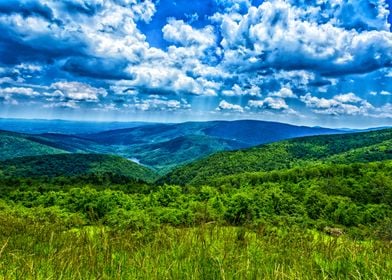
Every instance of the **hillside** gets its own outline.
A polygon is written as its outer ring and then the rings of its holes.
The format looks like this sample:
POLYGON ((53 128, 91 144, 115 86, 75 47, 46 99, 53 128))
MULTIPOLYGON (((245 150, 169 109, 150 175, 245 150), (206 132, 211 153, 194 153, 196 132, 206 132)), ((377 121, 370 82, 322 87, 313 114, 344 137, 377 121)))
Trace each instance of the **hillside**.
POLYGON ((283 141, 238 151, 221 152, 200 160, 178 168, 172 171, 158 182, 163 183, 185 185, 189 184, 194 185, 207 184, 215 178, 227 175, 249 172, 267 171, 285 169, 297 166, 311 165, 317 162, 332 162, 341 163, 364 162, 392 159, 392 147, 391 143, 392 135, 392 129, 360 133, 306 137, 283 141))
POLYGON ((145 143, 157 143, 171 140, 178 137, 190 135, 205 135, 245 143, 249 146, 295 137, 325 134, 339 133, 341 131, 331 129, 311 127, 297 126, 282 123, 251 120, 238 120, 236 121, 220 121, 198 122, 190 122, 175 124, 155 124, 124 129, 106 131, 94 134, 83 135, 83 137, 90 139, 103 144, 127 145, 145 143))
POLYGON ((2 130, 32 134, 52 133, 61 134, 72 134, 95 133, 105 131, 146 125, 151 124, 144 122, 111 122, 89 121, 75 121, 55 119, 51 120, 41 119, 22 119, 4 118, 0 118, 0 129, 2 130))
POLYGON ((215 137, 199 135, 188 135, 175 138, 174 139, 158 143, 135 145, 129 147, 122 151, 124 154, 133 156, 144 165, 151 166, 163 172, 167 171, 175 166, 189 162, 211 154, 218 151, 230 150, 243 148, 248 146, 246 144, 236 141, 222 139, 215 137))
POLYGON ((113 174, 141 180, 148 182, 152 181, 157 178, 157 175, 149 169, 126 159, 117 156, 96 154, 60 154, 56 155, 51 155, 24 157, 6 160, 0 162, 0 174, 4 177, 13 177, 26 178, 41 177, 45 176, 50 177, 56 177, 61 176, 68 177, 91 174, 96 174, 111 173, 113 174))
POLYGON ((76 136, 72 135, 59 134, 55 133, 43 133, 45 134, 34 135, 30 135, 24 136, 29 140, 33 141, 60 149, 73 153, 114 153, 116 149, 114 149, 109 146, 105 145, 101 145, 93 141, 76 136))
POLYGON ((0 147, 0 160, 24 156, 28 156, 63 153, 84 153, 115 154, 133 160, 158 171, 162 174, 167 172, 176 167, 215 153, 221 151, 235 150, 289 138, 312 135, 340 133, 340 131, 316 127, 307 127, 290 125, 281 123, 250 120, 226 121, 192 122, 173 124, 121 123, 102 123, 34 120, 3 120, 0 125, 13 130, 26 131, 33 134, 9 132, 3 132, 17 138, 17 140, 9 139, 1 143, 9 143, 0 147), (52 133, 58 131, 64 131, 69 133, 76 132, 77 134, 52 133), (122 128, 108 131, 101 131, 108 128, 122 128))
POLYGON ((296 126, 281 123, 249 120, 233 121, 190 122, 177 124, 152 124, 147 126, 143 126, 102 132, 93 134, 85 134, 79 136, 95 142, 102 146, 109 146, 113 149, 115 153, 128 158, 135 158, 143 164, 151 167, 163 173, 175 167, 209 155, 219 151, 234 150, 294 137, 324 134, 329 134, 340 133, 340 131, 331 129, 296 126))
POLYGON ((40 143, 31 139, 27 136, 22 134, 4 131, 0 131, 0 160, 3 160, 18 157, 30 156, 45 155, 55 154, 68 153, 65 150, 47 145, 43 143, 40 143))

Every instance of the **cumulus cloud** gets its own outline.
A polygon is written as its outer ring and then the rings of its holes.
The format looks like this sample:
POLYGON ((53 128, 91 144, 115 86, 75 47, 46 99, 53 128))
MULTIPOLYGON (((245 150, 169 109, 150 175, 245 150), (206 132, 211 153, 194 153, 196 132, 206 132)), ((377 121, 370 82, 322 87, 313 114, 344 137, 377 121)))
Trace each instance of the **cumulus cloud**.
POLYGON ((290 88, 284 87, 282 87, 279 91, 270 93, 269 96, 283 98, 283 99, 288 98, 297 98, 299 97, 295 94, 293 92, 290 88))
POLYGON ((223 39, 221 43, 225 49, 224 54, 224 62, 228 67, 237 68, 246 71, 269 68, 290 70, 295 69, 312 69, 326 75, 338 75, 344 73, 362 73, 392 65, 392 34, 386 30, 365 30, 347 29, 334 23, 333 18, 320 22, 308 12, 309 8, 293 5, 286 1, 264 1, 258 8, 252 6, 246 15, 242 16, 240 20, 229 15, 223 15, 221 25, 223 39))
POLYGON ((356 103, 362 101, 362 99, 354 94, 355 93, 346 93, 348 94, 343 94, 337 95, 334 97, 334 101, 335 100, 342 103, 356 103))
POLYGON ((162 30, 164 39, 170 42, 186 46, 195 45, 195 44, 206 48, 211 47, 215 45, 216 37, 212 26, 207 26, 200 30, 193 28, 191 25, 187 24, 182 20, 177 20, 173 19, 169 19, 168 24, 164 26, 162 30))
POLYGON ((3 88, 0 88, 0 101, 5 104, 11 104, 16 105, 23 99, 27 99, 31 100, 31 99, 40 95, 40 93, 31 88, 27 87, 7 87, 3 88))
POLYGON ((241 113, 245 111, 244 110, 240 105, 230 103, 224 100, 222 100, 219 104, 217 108, 215 109, 218 111, 228 111, 237 112, 241 113))
POLYGON ((250 87, 242 87, 237 84, 234 84, 231 89, 222 91, 222 94, 226 96, 261 96, 261 91, 259 87, 255 85, 251 85, 250 87))
POLYGON ((73 100, 67 100, 69 101, 51 102, 53 103, 44 104, 43 107, 46 108, 55 108, 72 109, 76 109, 80 108, 80 104, 77 101, 73 100))
POLYGON ((264 109, 282 110, 289 109, 289 107, 286 103, 284 99, 280 98, 276 98, 268 97, 263 100, 250 100, 248 103, 248 104, 251 108, 264 109))
POLYGON ((373 117, 378 115, 386 117, 392 89, 390 81, 392 74, 392 35, 388 21, 389 11, 384 0, 339 1, 309 0, 271 0, 261 1, 239 0, 213 0, 211 17, 194 10, 180 18, 168 17, 158 18, 157 10, 165 4, 152 0, 73 0, 55 1, 37 0, 21 1, 0 1, 0 99, 3 103, 40 102, 48 108, 97 108, 108 113, 128 104, 130 109, 144 112, 166 110, 191 110, 192 101, 206 100, 204 111, 258 113, 262 110, 283 115, 297 110, 308 116, 320 114, 336 116, 352 115, 373 117))
POLYGON ((6 88, 1 88, 0 90, 0 94, 3 95, 20 95, 32 97, 32 96, 36 96, 40 95, 39 93, 35 91, 31 88, 21 87, 10 87, 6 88))
POLYGON ((62 99, 68 99, 78 101, 97 102, 100 97, 104 97, 107 95, 107 91, 102 88, 96 88, 84 83, 76 82, 57 82, 52 84, 50 88, 54 91, 53 95, 62 99))
POLYGON ((308 108, 313 108, 313 112, 320 114, 335 115, 368 115, 370 110, 375 108, 374 106, 352 93, 336 95, 332 99, 320 98, 313 96, 309 93, 300 97, 301 101, 305 103, 308 108))
POLYGON ((141 111, 168 111, 189 110, 191 107, 185 99, 178 100, 161 98, 160 96, 152 96, 148 99, 141 100, 137 98, 135 100, 134 98, 134 103, 126 104, 124 104, 124 107, 133 109, 141 111))

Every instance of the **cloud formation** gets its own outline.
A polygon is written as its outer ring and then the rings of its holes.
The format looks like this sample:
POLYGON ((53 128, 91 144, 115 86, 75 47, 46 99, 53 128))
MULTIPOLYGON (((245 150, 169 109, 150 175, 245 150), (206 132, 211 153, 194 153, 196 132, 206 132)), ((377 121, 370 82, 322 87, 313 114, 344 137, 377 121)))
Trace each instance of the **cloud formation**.
POLYGON ((309 120, 318 116, 340 118, 341 122, 348 121, 347 116, 357 116, 359 121, 369 117, 391 123, 390 114, 386 113, 391 103, 392 81, 392 41, 391 24, 388 20, 390 8, 385 0, 339 1, 268 0, 264 1, 238 0, 207 0, 203 5, 187 1, 177 1, 177 11, 164 11, 173 3, 151 0, 73 0, 57 1, 35 0, 12 0, 0 2, 0 105, 11 112, 26 104, 36 104, 62 115, 62 108, 69 110, 89 109, 107 112, 109 117, 129 112, 169 112, 174 116, 174 112, 182 111, 214 118, 221 113, 225 117, 232 118, 246 114, 262 118, 265 111, 280 119, 298 112, 309 120), (212 9, 207 13, 206 5, 212 9))

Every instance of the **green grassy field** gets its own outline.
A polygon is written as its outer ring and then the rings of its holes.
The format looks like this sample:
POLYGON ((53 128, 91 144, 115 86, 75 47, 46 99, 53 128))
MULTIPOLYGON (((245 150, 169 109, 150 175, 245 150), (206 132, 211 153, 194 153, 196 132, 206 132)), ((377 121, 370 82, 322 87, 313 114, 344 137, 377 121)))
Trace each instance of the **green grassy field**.
POLYGON ((21 220, 8 224, 1 220, 0 248, 0 278, 5 279, 392 279, 392 243, 385 241, 356 241, 345 236, 336 238, 294 227, 281 229, 261 227, 250 229, 243 227, 225 227, 213 225, 204 225, 193 228, 183 228, 163 227, 153 231, 123 231, 102 227, 88 227, 77 230, 68 230, 59 225, 26 224, 21 220))

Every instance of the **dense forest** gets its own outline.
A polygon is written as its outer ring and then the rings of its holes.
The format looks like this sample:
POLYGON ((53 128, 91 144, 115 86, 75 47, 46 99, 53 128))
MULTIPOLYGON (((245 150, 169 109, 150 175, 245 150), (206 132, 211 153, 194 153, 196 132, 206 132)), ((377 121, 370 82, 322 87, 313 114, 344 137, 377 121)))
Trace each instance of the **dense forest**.
POLYGON ((193 184, 193 185, 206 184, 218 177, 245 172, 268 171, 307 166, 312 166, 319 163, 343 163, 366 162, 378 161, 392 159, 392 128, 379 131, 360 133, 306 137, 278 142, 243 150, 224 152, 217 153, 209 157, 203 159, 175 169, 162 178, 159 182, 182 185, 193 184))

